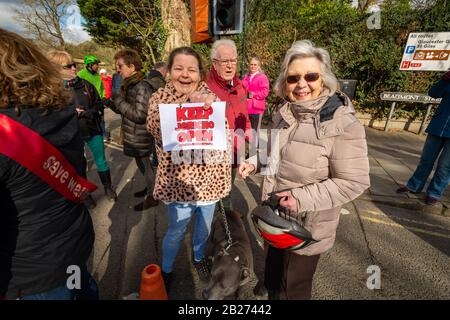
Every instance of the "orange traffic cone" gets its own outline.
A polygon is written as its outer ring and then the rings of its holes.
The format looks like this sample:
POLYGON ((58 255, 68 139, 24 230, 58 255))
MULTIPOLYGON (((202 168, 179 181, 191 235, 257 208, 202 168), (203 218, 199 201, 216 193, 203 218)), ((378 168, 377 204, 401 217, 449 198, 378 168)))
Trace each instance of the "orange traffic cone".
POLYGON ((140 300, 168 300, 167 294, 161 273, 161 270, 159 266, 155 264, 151 264, 146 266, 142 272, 141 275, 140 300))

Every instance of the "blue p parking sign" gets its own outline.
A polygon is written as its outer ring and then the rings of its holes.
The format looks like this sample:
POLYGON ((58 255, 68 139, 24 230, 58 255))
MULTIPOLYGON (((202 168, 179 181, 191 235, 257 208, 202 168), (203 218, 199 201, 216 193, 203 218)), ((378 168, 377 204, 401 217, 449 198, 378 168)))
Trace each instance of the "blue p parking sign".
POLYGON ((414 53, 415 49, 416 46, 407 46, 406 50, 406 54, 410 54, 414 53))

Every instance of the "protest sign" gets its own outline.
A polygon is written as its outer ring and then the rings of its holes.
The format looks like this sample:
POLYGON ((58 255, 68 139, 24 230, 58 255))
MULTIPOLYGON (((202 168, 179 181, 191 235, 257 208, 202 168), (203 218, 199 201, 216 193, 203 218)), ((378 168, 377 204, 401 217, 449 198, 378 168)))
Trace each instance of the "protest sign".
POLYGON ((214 102, 210 108, 205 109, 203 103, 167 104, 160 104, 159 107, 163 148, 164 152, 165 151, 203 149, 226 150, 225 112, 225 102, 214 102))

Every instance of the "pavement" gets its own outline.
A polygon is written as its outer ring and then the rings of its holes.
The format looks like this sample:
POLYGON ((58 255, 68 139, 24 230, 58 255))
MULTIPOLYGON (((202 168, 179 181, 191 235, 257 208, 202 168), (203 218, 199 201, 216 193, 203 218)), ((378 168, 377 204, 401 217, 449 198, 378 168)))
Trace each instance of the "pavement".
MULTIPOLYGON (((357 199, 346 205, 342 211, 335 246, 321 256, 313 285, 313 299, 450 299, 450 193, 448 189, 440 202, 432 207, 424 203, 425 194, 398 194, 394 191, 409 179, 419 161, 425 136, 407 132, 386 132, 366 127, 370 166, 371 187, 357 199)), ((121 299, 139 291, 140 275, 145 266, 151 263, 161 264, 161 245, 167 226, 166 208, 163 204, 142 212, 135 212, 132 207, 142 199, 133 198, 133 193, 144 188, 144 181, 132 158, 124 156, 119 143, 120 117, 106 109, 105 119, 112 138, 106 149, 114 183, 119 199, 114 203, 107 201, 100 187, 93 195, 98 204, 91 212, 96 234, 95 246, 89 262, 89 267, 99 285, 101 299, 121 299)), ((240 294, 239 299, 265 299, 265 297, 255 297, 252 290, 258 278, 264 278, 264 252, 261 240, 251 224, 249 213, 258 204, 261 176, 257 175, 243 180, 237 177, 232 193, 233 206, 244 213, 246 227, 251 239, 255 263, 255 274, 240 294)), ((198 278, 191 262, 192 242, 192 226, 190 224, 175 264, 173 288, 169 295, 169 299, 182 300, 200 299, 204 285, 198 278)), ((94 166, 90 160, 89 179, 101 186, 94 166)))

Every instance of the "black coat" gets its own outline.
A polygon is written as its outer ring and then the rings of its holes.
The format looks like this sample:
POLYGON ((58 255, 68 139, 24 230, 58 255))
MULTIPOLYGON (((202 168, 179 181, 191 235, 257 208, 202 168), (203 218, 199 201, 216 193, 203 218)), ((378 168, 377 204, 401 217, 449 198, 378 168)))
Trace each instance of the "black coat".
POLYGON ((165 86, 166 82, 161 73, 157 70, 152 69, 149 73, 147 77, 147 78, 152 86, 155 93, 158 89, 165 86))
POLYGON ((135 84, 130 84, 127 89, 125 96, 116 95, 112 98, 113 102, 110 107, 113 111, 122 115, 122 122, 124 153, 125 155, 133 157, 145 157, 150 155, 152 150, 153 138, 148 132, 146 128, 146 122, 149 100, 154 91, 152 86, 147 79, 144 79, 135 84))
MULTIPOLYGON (((7 299, 15 299, 21 296, 44 292, 65 284, 68 278, 67 269, 70 265, 85 265, 93 248, 94 236, 92 221, 88 211, 84 205, 71 202, 63 197, 30 171, 4 155, 0 154, 0 295, 6 293, 7 299)), ((84 143, 81 137, 74 107, 73 105, 61 111, 51 111, 44 116, 38 108, 24 108, 18 116, 13 108, 0 109, 1 113, 23 124, 38 133, 59 150, 74 167, 78 174, 82 174, 83 149, 84 143)))
POLYGON ((70 82, 70 87, 73 91, 73 96, 76 107, 86 110, 78 115, 79 124, 82 135, 85 140, 89 139, 97 135, 102 135, 101 120, 104 107, 101 99, 96 89, 92 84, 85 80, 78 77, 72 82, 70 82))

